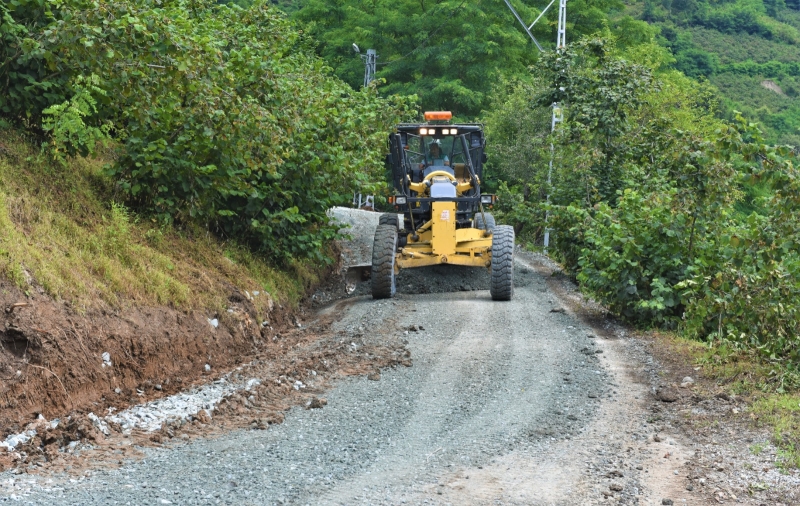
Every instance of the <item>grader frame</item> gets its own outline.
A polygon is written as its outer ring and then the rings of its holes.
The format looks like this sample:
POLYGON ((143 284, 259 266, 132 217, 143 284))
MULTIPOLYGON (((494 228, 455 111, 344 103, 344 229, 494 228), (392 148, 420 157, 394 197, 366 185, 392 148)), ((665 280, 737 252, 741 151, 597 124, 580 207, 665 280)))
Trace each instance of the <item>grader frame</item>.
POLYGON ((513 263, 514 233, 512 227, 495 225, 494 218, 483 207, 491 208, 496 200, 494 195, 481 193, 481 176, 486 158, 482 150, 486 145, 481 124, 449 124, 450 114, 445 112, 425 113, 426 123, 398 125, 395 132, 390 135, 387 162, 396 194, 389 199, 396 211, 382 216, 373 242, 372 283, 373 298, 393 297, 395 290, 395 276, 403 269, 443 264, 488 268, 491 272, 491 295, 494 300, 509 300, 513 293, 513 263))

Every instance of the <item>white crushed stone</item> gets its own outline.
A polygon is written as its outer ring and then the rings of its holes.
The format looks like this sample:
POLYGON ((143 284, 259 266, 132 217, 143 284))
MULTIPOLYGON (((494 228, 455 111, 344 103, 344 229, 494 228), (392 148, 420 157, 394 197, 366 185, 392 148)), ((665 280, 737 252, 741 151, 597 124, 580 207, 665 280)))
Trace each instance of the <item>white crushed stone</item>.
POLYGON ((210 417, 217 405, 223 398, 241 390, 248 391, 262 382, 258 378, 252 378, 246 381, 231 382, 226 376, 211 383, 204 385, 170 396, 132 407, 118 413, 111 413, 103 418, 107 422, 113 422, 119 424, 124 433, 136 429, 148 432, 159 431, 164 423, 182 419, 186 420, 195 415, 201 410, 205 410, 210 417))
MULTIPOLYGON (((109 408, 109 414, 102 418, 91 412, 87 416, 94 426, 106 436, 110 435, 109 422, 115 422, 126 432, 137 429, 149 432, 159 431, 165 422, 189 418, 196 415, 201 410, 205 410, 210 417, 216 406, 223 398, 241 390, 249 391, 262 382, 257 378, 251 378, 246 381, 231 382, 227 376, 208 384, 187 391, 135 406, 115 414, 116 408, 109 408)), ((25 444, 37 435, 36 428, 30 428, 20 433, 7 436, 5 440, 0 442, 0 446, 11 452, 20 444, 25 444)), ((48 422, 40 414, 38 420, 48 423, 52 429, 56 428, 60 422, 59 418, 48 422)), ((306 387, 299 381, 301 386, 295 385, 296 389, 306 387)))
MULTIPOLYGON (((37 435, 37 430, 31 427, 32 424, 29 424, 29 428, 22 432, 23 433, 8 435, 4 441, 0 441, 0 447, 6 448, 7 451, 13 451, 18 445, 26 443, 37 435)), ((61 421, 58 419, 54 419, 48 423, 43 415, 39 414, 37 418, 37 422, 43 421, 49 424, 52 429, 56 428, 61 421)))

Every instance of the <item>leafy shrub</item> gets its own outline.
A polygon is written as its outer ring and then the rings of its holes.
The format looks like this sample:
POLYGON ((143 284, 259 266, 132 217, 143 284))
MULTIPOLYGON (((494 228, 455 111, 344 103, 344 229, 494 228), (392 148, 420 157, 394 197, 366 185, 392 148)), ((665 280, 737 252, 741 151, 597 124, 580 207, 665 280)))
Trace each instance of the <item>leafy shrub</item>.
POLYGON ((42 126, 43 131, 50 133, 50 152, 53 157, 63 163, 67 156, 94 154, 97 143, 106 143, 109 139, 112 125, 107 122, 98 126, 87 126, 83 119, 98 113, 97 102, 93 93, 105 98, 106 92, 97 86, 99 79, 93 74, 88 79, 78 76, 75 88, 75 94, 67 101, 61 104, 53 105, 42 111, 44 118, 42 126))
POLYGON ((692 48, 677 53, 675 67, 686 75, 694 78, 701 77, 709 77, 716 73, 718 68, 718 63, 715 55, 699 49, 692 48))
POLYGON ((518 185, 509 187, 507 181, 501 181, 497 193, 497 203, 494 211, 499 222, 513 224, 516 236, 522 240, 527 240, 534 242, 542 235, 545 224, 545 212, 538 204, 539 193, 535 185, 529 184, 524 186, 518 185))
POLYGON ((800 62, 781 62, 772 60, 764 63, 756 63, 749 60, 747 61, 734 63, 726 65, 720 67, 719 71, 751 76, 766 76, 779 77, 788 75, 792 76, 796 76, 800 75, 800 62))
POLYGON ((73 74, 61 72, 52 67, 52 53, 44 47, 44 31, 53 21, 53 15, 49 8, 49 0, 16 0, 12 2, 0 2, 0 126, 11 124, 22 125, 36 131, 40 128, 42 111, 52 105, 62 103, 69 98, 68 83, 73 74))
POLYGON ((598 204, 585 230, 584 237, 586 245, 580 254, 578 281, 590 292, 616 312, 631 320, 662 323, 681 313, 681 296, 675 285, 685 279, 689 265, 689 238, 691 226, 691 215, 675 208, 676 189, 660 194, 644 194, 626 188, 614 210, 605 203, 598 204))
POLYGON ((694 17, 694 23, 724 32, 730 33, 743 32, 768 36, 772 35, 770 28, 767 24, 762 21, 760 14, 756 8, 750 5, 730 4, 723 4, 722 7, 709 9, 694 17))
MULTIPOLYGON (((50 25, 28 27, 25 40, 17 39, 17 60, 37 69, 44 66, 68 80, 48 109, 35 101, 11 114, 37 116, 28 111, 38 108, 53 118, 45 124, 67 152, 82 152, 113 124, 120 152, 109 171, 132 206, 166 222, 198 222, 225 237, 233 237, 278 260, 310 256, 324 261, 323 243, 336 235, 324 212, 332 205, 345 201, 352 190, 382 178, 380 158, 388 128, 411 109, 407 99, 379 99, 374 88, 356 91, 334 77, 310 49, 311 45, 278 11, 261 2, 248 9, 218 5, 211 0, 167 0, 155 3, 125 0, 97 3, 77 0, 53 4, 50 25), (82 75, 92 75, 91 86, 82 86, 82 75)), ((30 75, 36 87, 52 86, 37 75, 30 75)), ((13 18, 19 11, 6 11, 13 18)))
MULTIPOLYGON (((775 193, 765 204, 763 214, 752 213, 744 223, 731 225, 722 236, 718 260, 679 285, 687 302, 686 318, 683 326, 686 333, 697 338, 728 341, 742 348, 758 350, 764 357, 774 360, 789 360, 796 365, 800 359, 800 231, 797 226, 800 210, 800 175, 791 152, 783 148, 769 148, 756 142, 741 147, 752 164, 751 172, 748 176, 751 180, 769 182, 775 193)), ((740 118, 739 131, 759 139, 753 125, 747 125, 740 118)))

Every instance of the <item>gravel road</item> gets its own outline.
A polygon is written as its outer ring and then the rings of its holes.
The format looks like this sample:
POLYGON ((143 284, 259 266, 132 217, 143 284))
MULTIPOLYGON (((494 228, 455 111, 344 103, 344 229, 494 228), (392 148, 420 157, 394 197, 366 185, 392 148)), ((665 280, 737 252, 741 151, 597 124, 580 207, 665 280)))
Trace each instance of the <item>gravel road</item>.
MULTIPOLYGON (((667 423, 656 424, 661 409, 651 394, 657 367, 640 344, 611 322, 575 317, 575 301, 580 298, 573 286, 550 276, 552 266, 545 257, 517 254, 514 300, 494 303, 483 286, 485 273, 453 267, 414 270, 397 280, 402 289, 396 299, 376 301, 364 295, 320 307, 318 318, 337 317, 331 333, 349 353, 368 356, 376 344, 389 341, 404 343, 414 362, 343 380, 324 394, 327 402, 322 409, 291 408, 282 424, 270 425, 268 430, 220 431, 194 440, 175 438, 163 446, 125 450, 125 440, 105 450, 103 464, 92 469, 38 470, 31 474, 0 473, 0 501, 13 500, 21 504, 241 504, 262 505, 285 504, 438 504, 515 505, 674 504, 708 504, 687 485, 692 443, 667 423), (427 280, 431 293, 412 293, 427 280)), ((308 378, 314 371, 297 371, 308 378)))
MULTIPOLYGON (((260 359, 230 372, 229 386, 260 384, 258 395, 233 394, 211 420, 194 416, 155 434, 115 430, 109 437, 70 443, 53 459, 39 456, 0 474, 0 502, 55 505, 160 504, 303 505, 307 504, 626 505, 797 504, 800 473, 784 467, 766 429, 756 429, 745 415, 747 402, 729 394, 658 340, 608 320, 604 309, 586 300, 546 257, 518 252, 515 265, 515 296, 511 302, 493 302, 488 293, 489 277, 485 270, 443 266, 402 271, 397 278, 398 296, 391 300, 371 300, 368 280, 331 278, 310 297, 315 315, 305 314, 294 331, 275 335, 260 359)), ((378 214, 341 210, 358 239, 374 226, 378 214)), ((368 242, 343 245, 344 262, 369 250, 368 242)), ((41 452, 51 437, 45 434, 27 452, 41 452)), ((149 412, 147 404, 133 409, 149 412)))
MULTIPOLYGON (((406 339, 414 367, 383 370, 379 382, 362 377, 345 381, 328 393, 325 409, 292 409, 283 423, 265 431, 241 430, 214 439, 200 439, 168 449, 147 449, 143 460, 126 462, 118 469, 99 472, 79 479, 57 476, 19 478, 7 475, 0 480, 18 480, 12 489, 23 502, 57 504, 378 504, 446 502, 445 482, 465 470, 487 468, 513 452, 516 458, 535 459, 554 442, 578 435, 592 418, 602 397, 609 393, 608 375, 598 364, 589 328, 561 310, 558 302, 548 290, 544 278, 518 262, 517 277, 521 281, 511 302, 492 302, 487 290, 400 296, 392 301, 374 301, 367 297, 355 298, 336 325, 342 329, 358 327, 366 335, 381 333, 390 312, 397 320, 394 331, 406 339), (25 481, 36 480, 35 485, 26 486, 25 481)), ((456 284, 461 277, 456 267, 451 274, 456 284)))

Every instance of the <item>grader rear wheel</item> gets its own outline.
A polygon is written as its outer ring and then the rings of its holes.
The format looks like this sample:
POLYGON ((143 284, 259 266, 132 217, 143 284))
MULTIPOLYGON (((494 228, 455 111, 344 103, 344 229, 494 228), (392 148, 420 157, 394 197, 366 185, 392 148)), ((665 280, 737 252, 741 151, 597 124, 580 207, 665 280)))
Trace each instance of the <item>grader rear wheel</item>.
POLYGON ((379 224, 376 229, 374 238, 371 274, 372 292, 373 299, 379 299, 390 298, 394 296, 396 290, 395 279, 395 254, 397 249, 398 235, 397 226, 388 224, 379 224))
POLYGON ((496 228, 496 223, 495 219, 492 214, 488 213, 476 213, 474 221, 475 227, 482 230, 492 231, 496 228), (485 214, 486 221, 485 226, 483 218, 485 214))
POLYGON ((379 225, 391 225, 395 227, 395 228, 399 228, 399 224, 398 215, 395 213, 383 213, 379 218, 379 225))
POLYGON ((491 280, 490 291, 492 299, 504 301, 511 300, 513 293, 513 261, 515 236, 513 227, 506 225, 500 225, 495 227, 492 240, 491 280))

